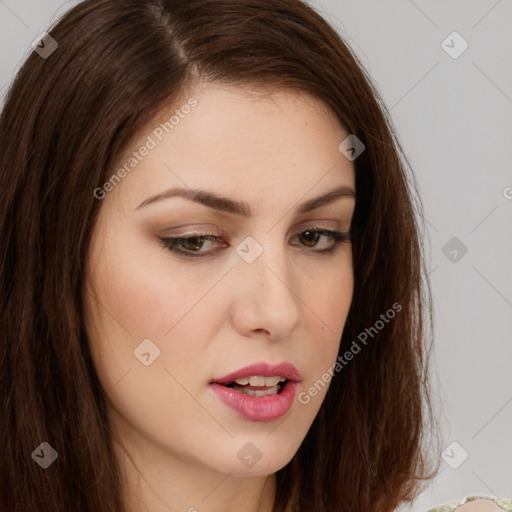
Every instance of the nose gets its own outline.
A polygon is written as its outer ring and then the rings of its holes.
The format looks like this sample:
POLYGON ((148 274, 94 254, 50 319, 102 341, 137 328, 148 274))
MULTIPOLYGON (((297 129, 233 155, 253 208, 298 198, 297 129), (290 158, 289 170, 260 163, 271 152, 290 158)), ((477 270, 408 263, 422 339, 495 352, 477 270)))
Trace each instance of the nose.
POLYGON ((241 258, 236 262, 233 274, 234 288, 232 307, 232 319, 234 326, 239 333, 245 336, 254 337, 256 333, 263 333, 271 340, 286 339, 300 323, 301 315, 301 302, 298 278, 287 256, 285 247, 275 248, 263 247, 263 251, 252 263, 248 263, 241 258))

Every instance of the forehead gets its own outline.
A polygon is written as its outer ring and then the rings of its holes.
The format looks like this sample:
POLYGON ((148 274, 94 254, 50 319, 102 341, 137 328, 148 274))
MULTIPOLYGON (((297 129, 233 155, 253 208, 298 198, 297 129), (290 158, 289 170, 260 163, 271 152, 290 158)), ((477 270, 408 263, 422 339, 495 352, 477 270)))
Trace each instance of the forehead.
POLYGON ((338 148, 342 140, 348 135, 330 109, 322 102, 311 96, 287 90, 270 93, 231 86, 210 85, 194 87, 167 108, 161 110, 137 135, 127 150, 118 159, 112 173, 132 159, 138 161, 116 192, 124 191, 123 197, 132 204, 171 186, 201 187, 232 195, 242 195, 250 202, 251 197, 269 196, 279 189, 279 194, 299 198, 314 186, 317 193, 334 185, 354 186, 354 166, 340 152, 338 148), (133 154, 146 146, 151 148, 142 156, 133 154))

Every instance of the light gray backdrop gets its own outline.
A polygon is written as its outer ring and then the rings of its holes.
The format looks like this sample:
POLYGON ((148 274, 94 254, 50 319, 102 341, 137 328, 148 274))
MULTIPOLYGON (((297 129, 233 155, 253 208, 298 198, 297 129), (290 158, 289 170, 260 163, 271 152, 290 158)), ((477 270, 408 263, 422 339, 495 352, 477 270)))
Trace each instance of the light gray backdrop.
MULTIPOLYGON (((439 476, 410 509, 414 512, 424 512, 430 507, 473 494, 489 494, 512 499, 512 171, 512 0, 310 0, 312 4, 345 36, 371 74, 391 112, 401 140, 415 172, 424 204, 428 233, 425 239, 435 302, 435 328, 436 394, 443 434, 443 460, 439 476)), ((30 44, 58 15, 78 2, 53 0, 0 0, 0 99, 4 94, 16 69, 31 49, 30 44)))

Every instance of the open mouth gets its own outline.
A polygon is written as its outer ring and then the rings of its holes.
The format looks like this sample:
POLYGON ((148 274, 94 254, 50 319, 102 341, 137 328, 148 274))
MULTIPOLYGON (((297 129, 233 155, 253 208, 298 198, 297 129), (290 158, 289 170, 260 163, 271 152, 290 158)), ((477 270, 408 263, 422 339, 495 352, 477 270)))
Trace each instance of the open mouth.
POLYGON ((224 386, 246 395, 257 397, 273 396, 279 394, 283 389, 288 381, 288 379, 280 377, 259 377, 255 378, 251 377, 251 378, 238 379, 229 383, 221 384, 224 386))
POLYGON ((211 382, 209 386, 212 392, 229 408, 246 420, 258 422, 267 422, 274 421, 283 416, 290 410, 293 405, 301 379, 300 374, 296 367, 288 363, 270 365, 266 363, 257 363, 238 370, 226 376, 217 378, 211 382))

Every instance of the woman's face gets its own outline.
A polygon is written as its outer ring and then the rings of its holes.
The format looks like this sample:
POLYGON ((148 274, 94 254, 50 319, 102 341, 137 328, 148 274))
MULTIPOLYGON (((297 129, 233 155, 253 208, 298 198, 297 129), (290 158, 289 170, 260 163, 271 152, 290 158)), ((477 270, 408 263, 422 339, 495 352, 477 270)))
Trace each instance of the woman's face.
POLYGON ((337 148, 348 135, 324 105, 310 97, 289 92, 266 96, 249 95, 241 89, 212 86, 195 92, 159 116, 119 160, 112 172, 118 176, 94 195, 103 197, 87 263, 84 297, 86 326, 94 365, 107 398, 109 419, 135 457, 151 457, 242 476, 271 474, 286 465, 298 449, 319 410, 330 383, 317 384, 335 362, 354 288, 351 243, 334 239, 330 232, 348 233, 355 204, 354 166, 337 148), (329 197, 325 195, 341 187, 346 191, 329 197), (172 188, 183 192, 172 196, 172 188), (317 383, 313 394, 307 391, 317 383))

